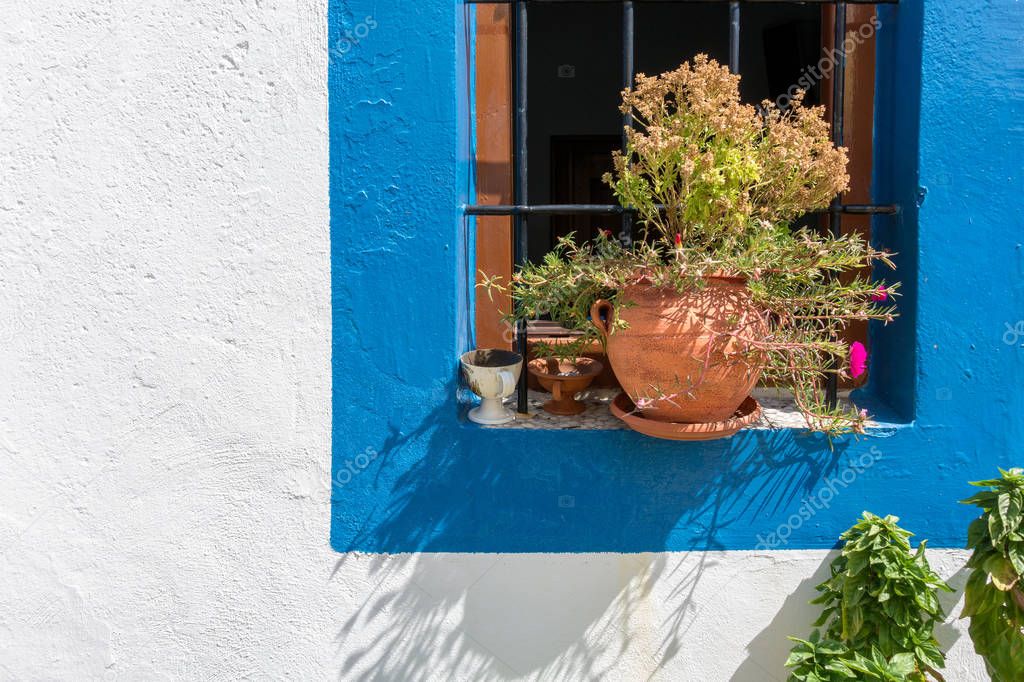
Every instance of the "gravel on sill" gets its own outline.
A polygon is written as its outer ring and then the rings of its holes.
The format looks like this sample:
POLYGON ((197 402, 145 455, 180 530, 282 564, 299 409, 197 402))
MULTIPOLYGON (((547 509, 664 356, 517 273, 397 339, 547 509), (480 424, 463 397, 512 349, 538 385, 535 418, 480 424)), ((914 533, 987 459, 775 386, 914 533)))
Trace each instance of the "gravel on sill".
MULTIPOLYGON (((550 399, 550 393, 530 390, 528 396, 530 415, 525 418, 518 414, 515 421, 501 425, 484 427, 496 429, 561 430, 621 430, 629 428, 611 413, 610 405, 620 391, 616 389, 590 389, 578 394, 578 399, 586 404, 586 411, 579 415, 571 416, 560 416, 549 414, 541 406, 550 399)), ((791 394, 785 391, 769 388, 759 388, 754 390, 754 396, 762 406, 762 417, 747 429, 759 430, 806 429, 806 422, 796 406, 791 394)), ((515 396, 506 400, 506 406, 515 409, 515 396)), ((848 393, 842 393, 839 400, 848 402, 848 393)))

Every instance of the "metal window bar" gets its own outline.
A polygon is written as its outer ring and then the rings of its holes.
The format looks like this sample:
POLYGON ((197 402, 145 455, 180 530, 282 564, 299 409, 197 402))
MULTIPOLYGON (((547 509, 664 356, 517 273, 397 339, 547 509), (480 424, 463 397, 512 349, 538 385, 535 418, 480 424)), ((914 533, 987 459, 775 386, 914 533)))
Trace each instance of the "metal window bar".
MULTIPOLYGON (((836 55, 836 63, 832 77, 832 134, 834 146, 842 146, 844 137, 845 81, 846 73, 846 53, 844 46, 846 35, 847 21, 846 2, 838 2, 835 6, 833 47, 836 55)), ((829 408, 835 409, 838 404, 838 375, 836 371, 838 364, 834 357, 829 365, 832 370, 826 376, 826 400, 829 408)), ((829 219, 829 231, 834 236, 839 236, 841 232, 842 218, 840 211, 841 197, 837 195, 832 201, 829 219)))
MULTIPOLYGON (((623 5, 622 61, 623 71, 623 89, 629 89, 633 87, 636 70, 636 50, 635 3, 631 0, 624 0, 623 5)), ((628 245, 632 243, 633 213, 622 212, 622 230, 619 240, 628 245)), ((632 127, 633 119, 631 112, 625 112, 623 117, 622 150, 626 149, 628 141, 626 130, 632 127)))
MULTIPOLYGON (((512 15, 512 29, 514 37, 513 74, 513 88, 515 104, 515 112, 513 124, 514 173, 513 184, 513 196, 517 204, 523 206, 528 205, 528 147, 527 143, 528 123, 528 101, 527 94, 528 52, 527 48, 528 20, 527 2, 519 0, 512 15)), ((520 268, 528 259, 528 225, 527 214, 518 212, 513 215, 513 232, 515 267, 520 268)), ((528 371, 524 368, 520 375, 517 391, 517 411, 523 414, 528 413, 528 371)), ((520 318, 517 322, 516 337, 516 346, 525 363, 528 359, 528 340, 527 321, 520 318)))
MULTIPOLYGON (((528 4, 620 1, 623 6, 622 64, 624 89, 631 87, 635 76, 636 46, 636 2, 632 0, 463 0, 467 4, 513 4, 512 23, 514 50, 512 81, 515 112, 513 119, 513 193, 515 205, 473 205, 465 207, 466 216, 513 216, 515 267, 523 266, 528 256, 528 215, 547 215, 622 214, 623 241, 631 239, 634 210, 617 205, 529 205, 527 183, 528 177, 527 154, 528 111, 527 88, 528 4)), ((729 2, 729 67, 731 72, 740 74, 741 5, 758 3, 835 5, 834 39, 837 58, 833 76, 832 126, 833 142, 841 147, 844 136, 844 122, 846 54, 842 47, 845 40, 848 5, 898 4, 899 0, 640 0, 648 3, 729 2)), ((899 213, 899 205, 845 204, 838 195, 828 209, 830 233, 840 235, 842 215, 891 215, 899 213)), ((529 373, 523 372, 518 385, 517 406, 520 413, 528 413, 527 389, 529 373)), ((516 330, 517 351, 526 359, 528 353, 527 324, 520 320, 516 330)), ((827 399, 830 405, 837 405, 838 376, 831 372, 827 379, 827 399)), ((623 118, 624 128, 632 125, 632 117, 626 113, 623 118)), ((623 130, 623 147, 627 137, 623 130)))

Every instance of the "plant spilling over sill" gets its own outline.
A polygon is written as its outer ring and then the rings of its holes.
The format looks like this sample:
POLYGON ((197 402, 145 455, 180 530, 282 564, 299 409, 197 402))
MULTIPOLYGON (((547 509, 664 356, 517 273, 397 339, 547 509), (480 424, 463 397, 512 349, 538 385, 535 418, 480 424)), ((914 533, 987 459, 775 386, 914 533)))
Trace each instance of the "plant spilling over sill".
POLYGON ((652 78, 639 74, 635 88, 624 91, 622 111, 633 115, 625 150, 614 157, 615 173, 605 177, 622 205, 636 210, 641 237, 628 248, 604 235, 584 245, 566 237, 542 262, 523 265, 508 284, 484 274, 481 287, 510 292, 514 305, 509 320, 525 320, 545 316, 582 333, 574 343, 539 350, 557 357, 572 358, 597 339, 605 343, 613 370, 639 411, 654 419, 675 420, 693 404, 709 403, 709 414, 730 415, 760 378, 791 389, 810 429, 834 435, 863 431, 868 415, 862 410, 829 406, 825 393, 826 374, 857 378, 866 372, 867 352, 861 343, 842 340, 851 322, 894 320, 898 284, 875 282, 866 275, 877 262, 892 267, 889 254, 875 250, 857 234, 833 237, 793 225, 800 216, 824 208, 848 187, 846 149, 833 147, 821 107, 805 107, 799 95, 785 112, 766 101, 758 108, 740 102, 738 76, 701 54, 678 69, 652 78), (597 330, 592 310, 597 302, 613 311, 608 339, 597 330))
POLYGON ((983 514, 970 525, 968 532, 968 547, 973 553, 967 565, 972 570, 965 588, 965 604, 962 617, 970 619, 969 632, 977 653, 984 658, 988 672, 994 682, 1009 682, 1021 680, 1024 675, 1024 576, 1024 468, 1000 471, 1002 478, 975 482, 971 485, 988 489, 962 502, 982 508, 983 514))

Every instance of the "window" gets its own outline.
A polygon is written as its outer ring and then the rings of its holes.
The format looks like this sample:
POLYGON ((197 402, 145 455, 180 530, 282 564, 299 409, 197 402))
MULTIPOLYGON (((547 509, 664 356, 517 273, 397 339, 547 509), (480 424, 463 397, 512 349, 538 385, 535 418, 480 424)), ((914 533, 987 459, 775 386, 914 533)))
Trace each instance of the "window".
MULTIPOLYGON (((742 75, 745 101, 784 100, 799 88, 807 90, 808 101, 825 103, 832 121, 834 142, 850 148, 852 188, 824 215, 807 217, 829 230, 870 232, 870 216, 897 213, 897 206, 873 204, 870 197, 875 77, 874 33, 878 25, 874 3, 786 2, 759 3, 721 2, 572 2, 513 0, 502 3, 476 3, 476 62, 477 200, 466 212, 477 217, 477 269, 509 276, 515 264, 542 257, 561 235, 574 231, 584 240, 609 227, 626 244, 632 237, 630 212, 619 207, 599 177, 611 166, 610 152, 621 145, 621 127, 631 122, 618 114, 619 91, 632 83, 636 72, 660 73, 703 51, 742 75)), ((510 331, 500 324, 500 310, 508 310, 508 301, 477 300, 477 334, 480 346, 500 347, 513 344, 527 358, 532 338, 566 334, 556 324, 542 321, 510 331)), ((518 410, 527 411, 528 372, 523 373, 518 392, 518 410)), ((866 325, 849 332, 866 341, 866 325)), ((840 387, 833 381, 829 388, 833 400, 840 387)))

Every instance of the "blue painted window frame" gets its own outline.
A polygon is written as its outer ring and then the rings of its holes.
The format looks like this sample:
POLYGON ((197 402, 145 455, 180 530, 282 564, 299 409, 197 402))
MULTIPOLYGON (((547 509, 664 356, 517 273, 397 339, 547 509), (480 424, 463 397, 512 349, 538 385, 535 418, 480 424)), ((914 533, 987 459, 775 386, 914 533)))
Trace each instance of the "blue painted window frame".
MULTIPOLYGON (((1011 204, 979 199, 999 177, 1020 173, 1016 150, 998 146, 993 132, 980 133, 993 144, 983 156, 944 102, 965 92, 979 97, 1007 81, 976 74, 953 84, 941 74, 961 57, 994 62, 988 50, 1014 46, 1012 8, 977 16, 960 0, 938 6, 917 0, 879 9, 875 200, 903 206, 901 220, 876 219, 876 242, 897 252, 904 289, 899 323, 873 333, 874 356, 868 399, 889 405, 900 425, 865 438, 836 441, 794 431, 744 432, 727 441, 698 444, 654 441, 630 432, 487 430, 460 421, 457 357, 471 339, 472 231, 460 210, 470 196, 468 16, 461 2, 422 0, 412 9, 359 0, 330 0, 330 36, 350 32, 356 18, 372 14, 378 27, 357 48, 331 59, 329 71, 333 388, 331 544, 337 551, 537 552, 723 550, 828 548, 864 509, 896 515, 934 546, 961 547, 971 511, 956 504, 968 480, 990 476, 996 465, 1008 466, 1023 430, 1024 397, 1005 394, 1007 382, 1024 385, 1024 363, 1000 342, 1004 323, 1024 301, 1021 290, 983 306, 964 304, 960 289, 939 276, 953 272, 964 278, 1019 276, 1019 263, 1002 250, 1008 235, 979 224, 984 240, 953 239, 965 210, 998 224, 1015 224, 1011 204), (949 149, 984 171, 972 175, 948 164, 949 149), (926 179, 957 175, 957 183, 936 184, 924 203, 926 179)), ((1012 101, 998 105, 991 126, 1013 112, 1012 101)))

